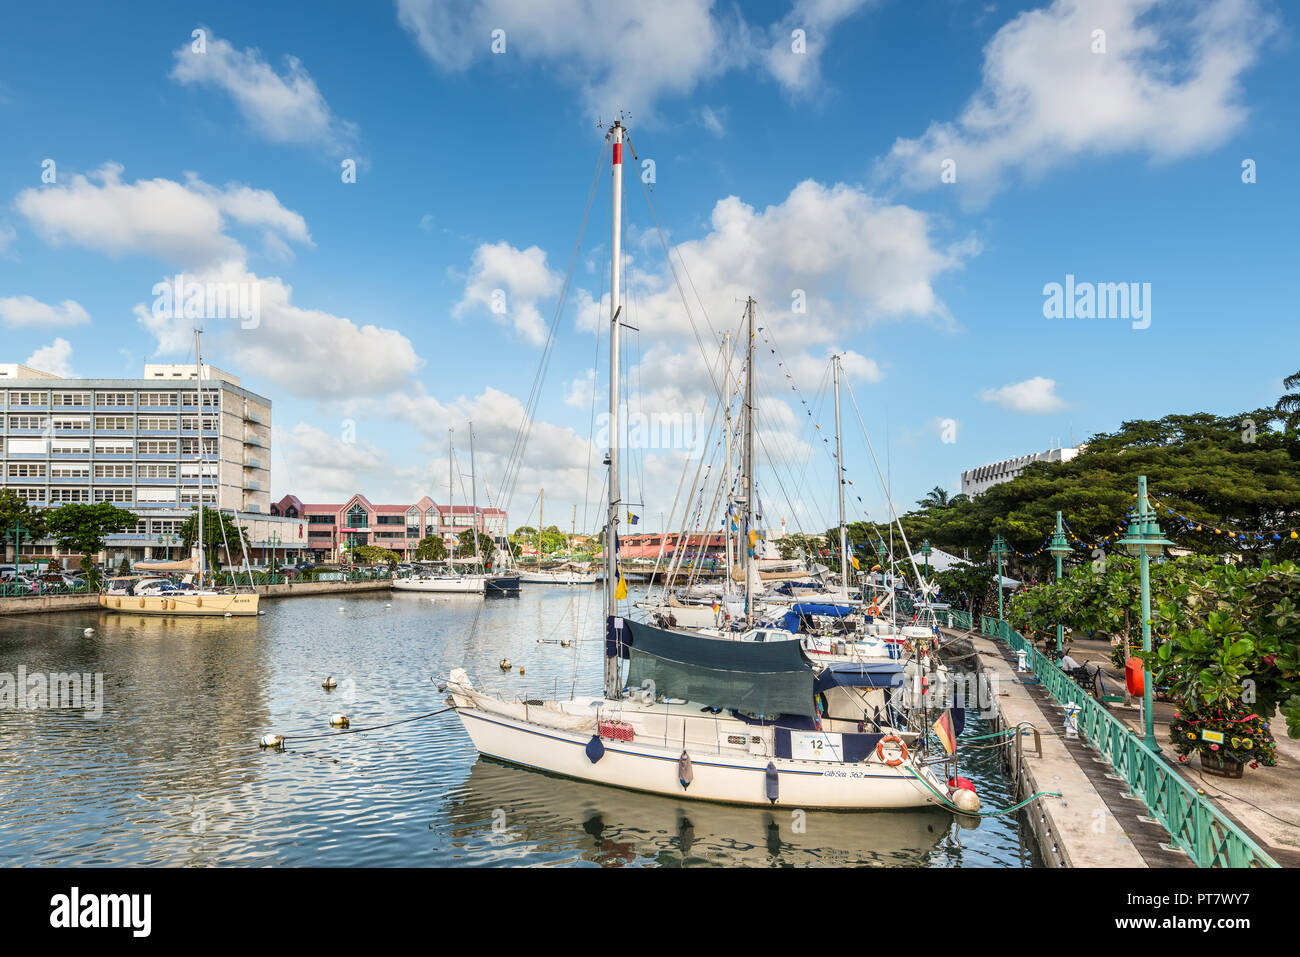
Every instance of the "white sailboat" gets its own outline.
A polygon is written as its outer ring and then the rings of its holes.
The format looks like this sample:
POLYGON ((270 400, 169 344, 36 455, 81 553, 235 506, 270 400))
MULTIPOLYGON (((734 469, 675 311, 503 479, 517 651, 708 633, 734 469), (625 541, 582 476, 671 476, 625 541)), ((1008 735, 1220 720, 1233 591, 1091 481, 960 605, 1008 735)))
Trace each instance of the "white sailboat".
MULTIPOLYGON (((434 571, 418 573, 395 579, 390 583, 393 590, 402 591, 476 595, 482 597, 487 593, 487 578, 457 571, 453 563, 434 571)), ((453 530, 453 540, 451 557, 453 562, 455 554, 454 491, 453 481, 454 469, 454 430, 449 428, 448 516, 453 530)), ((478 517, 473 516, 475 523, 478 517)))
MULTIPOLYGON (((203 465, 204 461, 203 432, 204 407, 203 398, 203 367, 200 345, 200 333, 196 329, 195 339, 197 371, 196 375, 198 436, 197 537, 196 555, 188 560, 148 563, 146 567, 149 572, 180 572, 196 575, 195 588, 171 589, 136 585, 129 588, 131 593, 123 595, 101 594, 99 605, 109 611, 154 616, 254 616, 258 614, 259 596, 250 584, 250 593, 239 593, 237 584, 234 590, 218 590, 205 586, 206 558, 204 543, 205 514, 208 510, 203 501, 203 465)), ((219 501, 216 515, 220 521, 219 501)))
MULTIPOLYGON (((617 542, 621 502, 619 472, 622 153, 625 129, 617 120, 608 131, 612 146, 612 207, 608 488, 604 578, 606 619, 603 696, 561 700, 511 700, 479 691, 463 668, 452 670, 444 687, 477 750, 485 756, 557 774, 623 788, 708 801, 818 809, 872 809, 947 806, 955 796, 933 769, 953 760, 924 753, 925 729, 907 726, 891 702, 902 680, 898 663, 840 663, 816 674, 797 641, 738 641, 660 628, 624 617, 619 605, 617 542)), ((752 525, 754 499, 752 434, 745 449, 745 536, 752 525)), ((752 614, 753 592, 746 591, 746 615, 752 614)), ((752 411, 752 381, 745 400, 752 411)))

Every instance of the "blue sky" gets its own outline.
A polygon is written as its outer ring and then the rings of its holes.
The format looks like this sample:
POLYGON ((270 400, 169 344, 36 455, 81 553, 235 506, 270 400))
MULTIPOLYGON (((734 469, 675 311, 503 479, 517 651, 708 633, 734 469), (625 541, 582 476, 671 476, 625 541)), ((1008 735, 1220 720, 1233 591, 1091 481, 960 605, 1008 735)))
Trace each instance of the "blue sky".
MULTIPOLYGON (((960 470, 1174 411, 1230 412, 1271 403, 1300 363, 1294 296, 1297 216, 1294 16, 1268 1, 1015 3, 790 0, 750 4, 404 0, 382 4, 133 4, 128 15, 91 3, 68 3, 57 18, 19 7, 0 36, 0 358, 93 377, 138 376, 144 361, 184 361, 194 320, 153 317, 154 285, 172 274, 251 283, 261 296, 258 327, 207 318, 205 357, 274 399, 273 493, 332 500, 359 489, 376 501, 445 500, 447 428, 456 428, 462 472, 466 423, 474 419, 481 498, 510 496, 512 522, 534 521, 537 490, 545 486, 548 522, 593 512, 602 477, 590 430, 594 329, 608 285, 609 171, 602 172, 521 468, 508 483, 508 461, 604 145, 596 123, 625 108, 638 157, 655 161, 654 205, 668 240, 691 274, 693 311, 717 333, 738 327, 744 295, 759 299, 762 323, 787 365, 761 360, 769 517, 820 530, 832 521, 833 471, 800 397, 832 427, 823 381, 831 351, 846 353, 844 367, 901 509, 936 484, 958 490, 960 470), (1073 274, 1079 282, 1150 284, 1150 326, 1124 318, 1046 319, 1043 287, 1073 274), (341 182, 345 159, 356 160, 356 182, 341 182), (793 290, 803 290, 808 312, 792 312, 793 290), (956 182, 940 181, 945 159, 955 162, 956 182), (494 290, 504 293, 505 315, 489 309, 494 290)), ((637 410, 711 415, 704 361, 671 277, 640 186, 630 175, 626 190, 628 313, 641 330, 626 342, 637 410)), ((669 506, 684 464, 680 449, 635 454, 627 497, 652 517, 669 506)), ((881 518, 884 503, 846 394, 845 461, 865 513, 881 518)))

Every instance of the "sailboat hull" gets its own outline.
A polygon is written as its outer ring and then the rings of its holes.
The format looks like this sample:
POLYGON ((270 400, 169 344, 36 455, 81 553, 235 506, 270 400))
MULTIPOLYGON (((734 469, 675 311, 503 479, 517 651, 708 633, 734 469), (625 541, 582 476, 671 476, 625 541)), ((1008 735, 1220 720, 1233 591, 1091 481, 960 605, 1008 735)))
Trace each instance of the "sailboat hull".
POLYGON ((108 611, 141 615, 223 617, 228 614, 234 616, 258 616, 259 595, 253 594, 217 594, 194 596, 100 596, 100 605, 108 611))
POLYGON ((392 589, 402 591, 474 594, 485 594, 485 580, 481 578, 466 577, 460 578, 399 579, 392 581, 392 589))
POLYGON ((488 757, 566 777, 647 793, 732 804, 831 810, 873 810, 942 806, 937 798, 906 766, 892 767, 870 760, 854 765, 835 762, 804 761, 749 754, 743 750, 711 752, 687 747, 694 779, 684 788, 679 777, 680 746, 602 739, 604 753, 594 764, 585 751, 593 733, 553 728, 470 706, 457 706, 457 711, 478 752, 488 757), (768 799, 768 762, 776 766, 777 798, 768 799))

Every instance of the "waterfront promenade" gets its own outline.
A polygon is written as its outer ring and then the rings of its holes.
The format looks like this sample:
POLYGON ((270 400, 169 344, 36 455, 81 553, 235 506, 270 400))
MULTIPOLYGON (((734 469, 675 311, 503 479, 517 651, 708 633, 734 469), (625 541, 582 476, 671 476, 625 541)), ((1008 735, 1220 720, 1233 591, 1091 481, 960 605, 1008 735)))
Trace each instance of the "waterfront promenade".
MULTIPOLYGON (((1044 684, 1042 671, 1017 672, 1015 651, 1003 638, 946 628, 947 637, 971 641, 980 670, 996 680, 995 708, 1000 727, 1013 727, 1023 720, 1051 732, 1042 738, 1043 755, 1035 754, 1031 737, 1025 736, 1019 762, 1020 794, 1059 790, 1064 799, 1040 799, 1034 803, 1034 824, 1049 830, 1040 836, 1046 861, 1059 866, 1126 866, 1158 867, 1195 867, 1194 857, 1174 843, 1165 824, 1158 821, 1151 802, 1157 802, 1167 819, 1181 822, 1183 847, 1190 840, 1225 851, 1231 841, 1222 831, 1234 825, 1240 833, 1239 847, 1249 840, 1281 867, 1300 866, 1300 807, 1295 786, 1300 770, 1300 743, 1286 737, 1284 722, 1276 718, 1277 767, 1249 769, 1243 779, 1222 779, 1204 774, 1196 758, 1180 763, 1168 741, 1173 704, 1157 703, 1154 728, 1162 753, 1150 766, 1142 766, 1135 745, 1140 740, 1139 708, 1118 703, 1094 704, 1112 718, 1109 734, 1097 723, 1090 741, 1082 720, 1078 738, 1065 738, 1065 705, 1044 684), (1193 795, 1205 805, 1201 813, 1182 806, 1179 801, 1193 795), (1086 821, 1069 808, 1081 799, 1087 807, 1086 821), (1224 817, 1218 826, 1205 819, 1215 810, 1224 817), (1126 769, 1114 766, 1115 754, 1125 754, 1126 769), (1115 735, 1132 739, 1116 748, 1115 735), (1135 776, 1143 778, 1141 787, 1129 786, 1135 776)), ((1100 641, 1074 641, 1069 651, 1076 659, 1102 665, 1111 692, 1123 688, 1122 678, 1109 663, 1109 643, 1100 641)), ((1015 748, 1007 748, 1013 774, 1018 773, 1015 748)))

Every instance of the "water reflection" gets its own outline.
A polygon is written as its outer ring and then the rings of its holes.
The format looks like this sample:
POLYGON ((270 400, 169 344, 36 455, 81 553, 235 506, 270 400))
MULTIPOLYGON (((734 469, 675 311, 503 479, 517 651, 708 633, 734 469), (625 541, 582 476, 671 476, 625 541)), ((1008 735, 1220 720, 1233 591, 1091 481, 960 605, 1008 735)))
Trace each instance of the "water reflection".
MULTIPOLYGON (((96 721, 78 710, 0 709, 0 864, 131 865, 309 865, 570 864, 595 866, 798 865, 1034 866, 1017 818, 984 818, 976 830, 962 830, 942 811, 810 815, 799 823, 787 811, 726 807, 607 789, 479 760, 455 715, 444 715, 385 731, 292 742, 285 753, 259 752, 255 743, 266 732, 328 732, 328 715, 344 711, 356 729, 437 709, 443 702, 430 678, 463 664, 488 688, 527 697, 588 693, 600 687, 600 590, 538 588, 501 600, 377 593, 267 601, 259 619, 168 619, 92 612, 0 619, 0 671, 103 673, 103 715, 96 721), (502 673, 496 664, 505 656, 526 670, 502 673), (320 688, 326 673, 340 682, 333 692, 320 688)), ((976 752, 962 770, 978 784, 987 808, 1013 803, 991 751, 976 752)))

